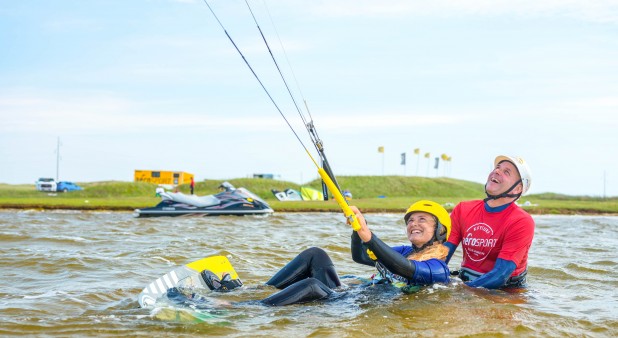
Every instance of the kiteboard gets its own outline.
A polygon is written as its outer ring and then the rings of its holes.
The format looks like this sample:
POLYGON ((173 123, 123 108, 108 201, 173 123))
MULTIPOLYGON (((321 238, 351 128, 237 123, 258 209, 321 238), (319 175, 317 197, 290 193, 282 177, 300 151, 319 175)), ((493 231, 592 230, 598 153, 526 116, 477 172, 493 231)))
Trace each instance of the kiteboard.
POLYGON ((208 270, 212 272, 222 279, 224 273, 230 274, 231 279, 238 279, 238 275, 229 261, 225 256, 209 256, 176 268, 157 279, 144 288, 138 296, 138 300, 140 307, 152 307, 155 303, 157 299, 166 294, 169 289, 174 287, 191 288, 201 288, 208 289, 208 287, 200 275, 201 271, 208 270))

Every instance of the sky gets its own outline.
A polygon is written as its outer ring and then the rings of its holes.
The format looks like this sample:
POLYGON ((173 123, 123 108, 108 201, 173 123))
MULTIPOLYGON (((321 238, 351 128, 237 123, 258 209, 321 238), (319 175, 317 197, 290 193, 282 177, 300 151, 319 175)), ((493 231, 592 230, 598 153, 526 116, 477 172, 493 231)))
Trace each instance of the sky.
POLYGON ((388 1, 346 0, 206 0, 3 0, 0 15, 0 183, 31 184, 41 176, 79 182, 132 181, 135 169, 186 171, 196 175, 196 180, 251 177, 257 173, 271 173, 278 179, 302 184, 317 178, 317 170, 302 145, 318 158, 300 116, 313 121, 335 175, 396 175, 453 178, 484 183, 498 154, 525 157, 533 175, 529 194, 550 192, 571 195, 618 196, 618 2, 607 0, 480 0, 388 1), (282 80, 257 27, 261 29, 290 91, 282 80), (451 162, 440 161, 436 170, 434 157, 451 156, 451 162), (406 165, 401 165, 401 154, 406 153, 406 165), (252 68, 247 66, 234 43, 252 68))

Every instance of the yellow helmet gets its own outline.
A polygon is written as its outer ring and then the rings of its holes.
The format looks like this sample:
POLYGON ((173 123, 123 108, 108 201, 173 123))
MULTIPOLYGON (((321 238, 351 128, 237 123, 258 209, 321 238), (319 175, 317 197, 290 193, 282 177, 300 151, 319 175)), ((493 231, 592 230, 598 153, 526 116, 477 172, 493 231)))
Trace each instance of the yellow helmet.
POLYGON ((449 214, 446 209, 439 204, 435 202, 427 200, 420 200, 410 206, 407 210, 405 214, 404 219, 407 224, 409 218, 412 213, 417 212, 425 212, 430 214, 437 218, 437 224, 435 236, 438 240, 443 242, 447 240, 450 234, 451 230, 451 220, 449 214), (446 235, 441 235, 442 231, 442 227, 446 229, 446 235))

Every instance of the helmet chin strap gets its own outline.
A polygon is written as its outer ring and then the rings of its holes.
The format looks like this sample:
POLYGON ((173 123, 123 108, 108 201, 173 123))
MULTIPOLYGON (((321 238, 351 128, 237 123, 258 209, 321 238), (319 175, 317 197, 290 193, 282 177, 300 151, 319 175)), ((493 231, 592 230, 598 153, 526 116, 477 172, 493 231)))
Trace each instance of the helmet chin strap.
POLYGON ((509 198, 513 198, 518 199, 521 195, 521 193, 517 194, 509 194, 518 184, 523 183, 521 179, 514 184, 506 191, 500 194, 496 195, 491 195, 487 192, 486 185, 485 186, 485 192, 487 196, 488 197, 484 199, 484 203, 490 200, 496 200, 504 197, 509 198))
POLYGON ((427 247, 433 245, 435 238, 435 236, 433 239, 428 242, 419 247, 418 247, 415 245, 413 245, 413 246, 415 250, 413 251, 417 252, 421 251, 427 247))

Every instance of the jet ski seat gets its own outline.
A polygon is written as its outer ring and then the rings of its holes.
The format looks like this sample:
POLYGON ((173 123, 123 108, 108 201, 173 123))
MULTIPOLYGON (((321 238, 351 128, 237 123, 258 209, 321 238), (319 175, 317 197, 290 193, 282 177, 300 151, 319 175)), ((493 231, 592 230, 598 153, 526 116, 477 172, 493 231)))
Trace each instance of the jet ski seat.
POLYGON ((216 196, 210 195, 204 196, 186 195, 180 192, 176 193, 172 192, 164 192, 160 194, 162 199, 166 199, 181 203, 198 207, 207 207, 216 205, 220 204, 220 200, 215 197, 216 196))

